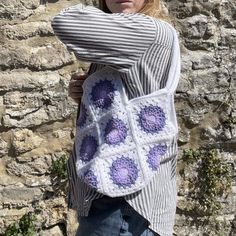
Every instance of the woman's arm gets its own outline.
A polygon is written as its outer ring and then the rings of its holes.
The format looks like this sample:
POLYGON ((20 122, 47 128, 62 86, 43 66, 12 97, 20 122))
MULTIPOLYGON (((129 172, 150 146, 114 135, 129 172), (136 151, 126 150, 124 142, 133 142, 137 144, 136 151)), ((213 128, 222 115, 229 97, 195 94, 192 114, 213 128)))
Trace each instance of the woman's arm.
POLYGON ((151 18, 142 14, 111 14, 105 13, 95 7, 78 4, 78 5, 65 9, 53 19, 52 26, 55 33, 59 38, 67 47, 69 50, 73 51, 78 59, 90 62, 95 62, 101 64, 108 65, 120 71, 125 71, 131 67, 140 57, 150 45, 154 42, 156 34, 156 27, 151 18))
POLYGON ((86 74, 82 74, 74 73, 76 74, 72 74, 71 79, 69 83, 68 91, 68 95, 78 104, 79 104, 83 93, 83 89, 82 86, 84 82, 84 81, 87 77, 87 75, 86 74))

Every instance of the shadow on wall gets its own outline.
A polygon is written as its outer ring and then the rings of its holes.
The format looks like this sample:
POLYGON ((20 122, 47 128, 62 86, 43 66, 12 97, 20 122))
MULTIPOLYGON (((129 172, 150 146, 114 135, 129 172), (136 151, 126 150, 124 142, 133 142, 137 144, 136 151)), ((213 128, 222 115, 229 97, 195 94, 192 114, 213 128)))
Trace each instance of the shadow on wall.
POLYGON ((40 4, 53 3, 60 1, 58 0, 40 0, 40 4))

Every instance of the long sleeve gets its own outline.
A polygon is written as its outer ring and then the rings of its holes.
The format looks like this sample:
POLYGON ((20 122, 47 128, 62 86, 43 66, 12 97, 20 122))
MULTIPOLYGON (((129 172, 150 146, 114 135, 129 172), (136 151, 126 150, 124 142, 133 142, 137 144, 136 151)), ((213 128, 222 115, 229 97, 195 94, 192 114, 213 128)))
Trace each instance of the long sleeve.
POLYGON ((67 46, 68 50, 73 51, 78 59, 90 62, 107 65, 119 71, 127 71, 144 53, 154 41, 157 33, 157 30, 152 18, 141 14, 108 14, 94 7, 78 4, 78 5, 65 9, 55 17, 52 22, 52 26, 55 33, 62 42, 67 46))

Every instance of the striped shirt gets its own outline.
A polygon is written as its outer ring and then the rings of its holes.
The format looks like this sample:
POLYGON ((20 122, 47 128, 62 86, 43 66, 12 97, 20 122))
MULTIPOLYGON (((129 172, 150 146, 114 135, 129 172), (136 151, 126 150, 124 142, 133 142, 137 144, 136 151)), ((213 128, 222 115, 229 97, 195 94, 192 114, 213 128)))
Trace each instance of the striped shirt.
MULTIPOLYGON (((96 72, 106 65, 119 72, 127 94, 129 99, 146 95, 165 87, 166 82, 168 75, 168 70, 170 66, 171 52, 173 41, 173 34, 168 23, 142 14, 127 14, 123 13, 107 14, 98 9, 91 6, 86 7, 81 4, 65 9, 53 19, 52 26, 55 33, 63 43, 67 46, 68 50, 73 51, 78 59, 92 63, 90 67, 89 74, 96 72)), ((170 156, 164 163, 161 163, 160 168, 150 183, 143 189, 136 193, 125 196, 125 199, 136 211, 150 222, 150 228, 162 236, 167 236, 172 235, 176 205, 176 161, 177 151, 176 140, 173 140, 172 149, 170 156)), ((70 189, 69 198, 73 208, 77 209, 80 216, 87 216, 93 200, 103 196, 103 195, 88 187, 77 176, 75 167, 76 157, 74 148, 68 164, 68 170, 70 178, 70 189)))

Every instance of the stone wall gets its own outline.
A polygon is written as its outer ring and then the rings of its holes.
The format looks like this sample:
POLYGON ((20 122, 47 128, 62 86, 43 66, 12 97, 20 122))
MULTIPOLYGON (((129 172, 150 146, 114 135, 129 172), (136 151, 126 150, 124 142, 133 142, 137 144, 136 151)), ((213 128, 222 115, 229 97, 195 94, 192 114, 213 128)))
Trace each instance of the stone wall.
MULTIPOLYGON (((0 157, 0 233, 4 232, 7 227, 27 213, 32 211, 37 217, 37 223, 42 235, 73 235, 73 230, 77 227, 73 211, 68 211, 66 205, 66 186, 63 192, 52 174, 52 163, 65 155, 68 156, 73 142, 77 105, 67 95, 67 88, 71 73, 75 71, 85 71, 88 65, 84 63, 78 63, 75 59, 54 36, 49 22, 62 8, 79 3, 74 0, 26 0, 22 1, 12 0, 0 0, 0 71, 0 116, 1 120, 0 157)), ((180 130, 179 143, 180 149, 178 163, 178 176, 179 190, 175 232, 177 236, 188 235, 236 235, 236 229, 236 126, 235 83, 236 71, 236 4, 234 0, 208 0, 189 0, 183 1, 164 1, 174 19, 174 24, 180 33, 182 56, 182 74, 176 97, 176 104, 180 130), (197 178, 198 164, 189 163, 183 157, 183 150, 195 149, 199 148, 216 150, 217 156, 230 167, 231 186, 227 193, 221 193, 218 199, 222 207, 216 216, 199 215, 190 210, 188 206, 192 204, 190 181, 193 177, 197 178)))

